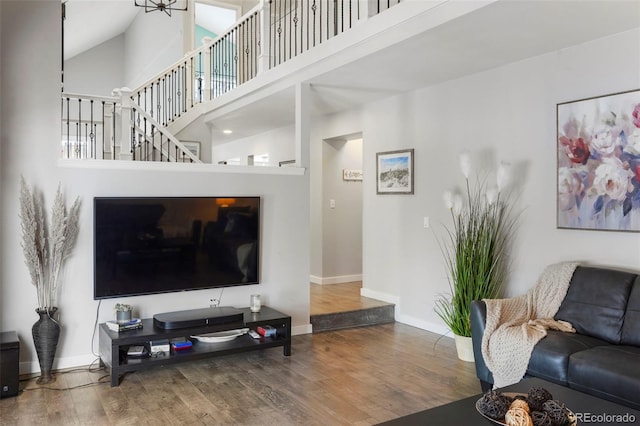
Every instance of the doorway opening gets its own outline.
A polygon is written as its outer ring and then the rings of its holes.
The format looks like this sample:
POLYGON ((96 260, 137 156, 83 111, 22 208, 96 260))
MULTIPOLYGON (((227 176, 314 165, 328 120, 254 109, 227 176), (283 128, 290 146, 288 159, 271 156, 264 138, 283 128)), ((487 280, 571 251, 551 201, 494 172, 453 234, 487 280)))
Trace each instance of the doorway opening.
POLYGON ((361 296, 361 289, 363 285, 363 183, 367 177, 363 175, 363 142, 362 134, 355 134, 324 140, 322 147, 322 186, 320 197, 322 201, 318 207, 321 211, 314 216, 320 218, 319 231, 313 234, 321 241, 316 241, 317 258, 312 260, 313 273, 311 274, 310 303, 311 322, 314 332, 382 323, 393 321, 393 305, 361 296))

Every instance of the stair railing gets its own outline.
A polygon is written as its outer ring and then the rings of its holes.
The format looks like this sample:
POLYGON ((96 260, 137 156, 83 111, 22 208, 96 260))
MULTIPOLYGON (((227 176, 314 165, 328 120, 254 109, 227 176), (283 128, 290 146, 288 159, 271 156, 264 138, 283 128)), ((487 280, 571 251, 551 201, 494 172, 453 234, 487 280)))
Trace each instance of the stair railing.
POLYGON ((279 65, 348 30, 357 23, 398 4, 401 0, 377 0, 373 2, 366 0, 261 0, 259 4, 245 15, 231 28, 214 39, 208 39, 203 46, 192 52, 133 91, 132 99, 161 125, 167 126, 198 104, 215 99, 264 72, 279 65))
POLYGON ((260 40, 260 23, 259 16, 262 11, 259 4, 237 22, 232 28, 214 39, 210 39, 205 45, 190 53, 152 79, 133 91, 132 100, 161 125, 166 126, 191 109, 197 104, 214 99, 256 76, 259 68, 260 40))
POLYGON ((198 163, 202 162, 199 158, 186 147, 165 128, 145 111, 137 105, 133 104, 131 110, 130 143, 132 160, 137 161, 183 162, 198 163))

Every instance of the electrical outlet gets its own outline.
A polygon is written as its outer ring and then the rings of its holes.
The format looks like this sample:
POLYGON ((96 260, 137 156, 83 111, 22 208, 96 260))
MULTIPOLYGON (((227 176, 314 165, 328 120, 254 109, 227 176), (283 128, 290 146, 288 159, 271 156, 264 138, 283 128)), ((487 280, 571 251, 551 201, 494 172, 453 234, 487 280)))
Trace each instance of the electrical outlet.
POLYGON ((424 228, 429 228, 430 226, 430 224, 429 217, 424 217, 423 220, 423 224, 424 228))

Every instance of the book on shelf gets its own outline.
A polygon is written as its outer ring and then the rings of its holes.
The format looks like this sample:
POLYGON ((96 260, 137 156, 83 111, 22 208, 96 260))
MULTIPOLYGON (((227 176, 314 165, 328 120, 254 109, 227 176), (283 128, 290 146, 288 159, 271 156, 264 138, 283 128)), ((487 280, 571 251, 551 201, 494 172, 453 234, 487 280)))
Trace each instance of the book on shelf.
POLYGON ((276 337, 277 333, 277 329, 269 325, 265 325, 263 326, 259 326, 255 329, 258 333, 258 334, 264 337, 276 337))
POLYGON ((107 321, 106 322, 107 327, 112 331, 116 331, 117 332, 129 330, 139 329, 143 327, 142 319, 135 318, 123 323, 119 323, 113 320, 107 321))
POLYGON ((174 351, 178 351, 190 349, 193 345, 191 341, 183 337, 178 337, 180 338, 175 338, 171 339, 171 347, 174 351))

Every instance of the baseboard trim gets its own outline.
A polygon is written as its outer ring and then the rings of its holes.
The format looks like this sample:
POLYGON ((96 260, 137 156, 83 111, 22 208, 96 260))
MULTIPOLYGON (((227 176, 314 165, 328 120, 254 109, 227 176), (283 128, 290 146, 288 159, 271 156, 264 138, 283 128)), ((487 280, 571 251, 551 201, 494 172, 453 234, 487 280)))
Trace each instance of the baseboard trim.
POLYGON ((453 339, 453 335, 447 327, 427 321, 410 316, 396 313, 396 321, 405 324, 441 335, 441 336, 453 339))
POLYGON ((400 297, 386 293, 373 290, 363 287, 360 292, 361 296, 366 297, 373 299, 382 301, 396 305, 397 308, 399 305, 400 297))
MULTIPOLYGON (((55 358, 52 368, 53 371, 62 370, 69 368, 75 368, 84 366, 88 366, 97 361, 97 357, 91 354, 87 355, 77 356, 73 357, 55 358)), ((41 372, 39 362, 36 360, 34 361, 21 362, 19 366, 19 374, 35 374, 41 372)))
POLYGON ((304 325, 298 326, 293 326, 291 330, 292 334, 292 336, 308 334, 312 334, 313 330, 312 324, 308 324, 304 325))
POLYGON ((362 274, 355 274, 353 275, 349 275, 330 277, 321 277, 310 275, 310 279, 311 283, 322 285, 333 284, 338 284, 358 281, 362 281, 362 274))

